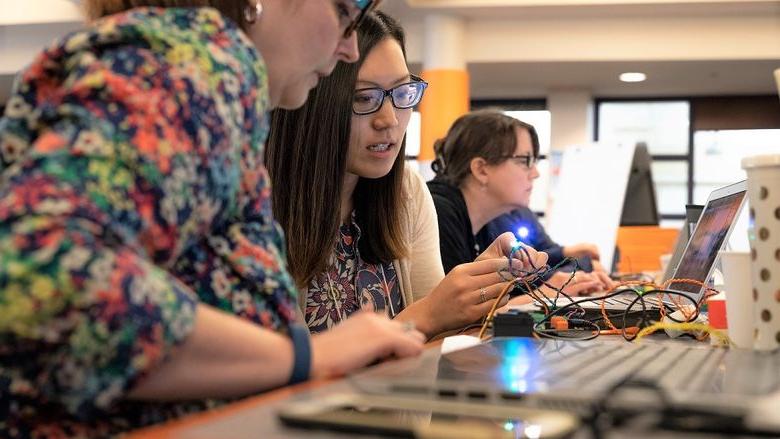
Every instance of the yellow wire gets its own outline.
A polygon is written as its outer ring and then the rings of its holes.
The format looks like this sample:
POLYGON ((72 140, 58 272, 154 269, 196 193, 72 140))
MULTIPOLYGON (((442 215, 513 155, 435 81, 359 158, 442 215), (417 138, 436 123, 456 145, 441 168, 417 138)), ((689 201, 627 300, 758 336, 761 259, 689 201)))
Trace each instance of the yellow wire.
POLYGON ((716 329, 707 324, 699 323, 663 323, 659 322, 641 329, 633 341, 638 342, 644 337, 658 331, 667 329, 680 331, 683 332, 703 332, 715 337, 719 340, 719 345, 726 346, 732 346, 733 344, 727 335, 722 331, 716 329))
POLYGON ((494 314, 496 310, 498 305, 503 298, 513 287, 518 279, 515 279, 505 286, 501 292, 496 298, 492 307, 487 315, 479 333, 478 338, 482 340, 487 329, 487 328, 494 318, 494 314))

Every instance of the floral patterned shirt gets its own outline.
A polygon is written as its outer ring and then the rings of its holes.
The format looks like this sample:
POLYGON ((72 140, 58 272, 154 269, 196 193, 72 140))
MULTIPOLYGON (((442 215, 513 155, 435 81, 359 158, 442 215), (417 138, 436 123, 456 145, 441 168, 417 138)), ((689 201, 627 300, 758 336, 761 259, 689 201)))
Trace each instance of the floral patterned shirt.
POLYGON ((296 318, 296 291, 286 270, 283 237, 271 214, 268 179, 261 158, 267 131, 268 90, 265 66, 250 40, 213 8, 176 9, 140 8, 95 22, 50 46, 20 75, 0 125, 0 437, 31 436, 102 436, 157 422, 218 403, 213 401, 168 404, 130 401, 122 398, 134 384, 160 364, 193 329, 196 302, 206 303, 271 329, 284 331, 296 318))
POLYGON ((316 276, 309 285, 306 303, 305 318, 311 332, 315 333, 327 330, 352 314, 364 308, 387 314, 391 319, 404 309, 403 299, 393 262, 382 264, 370 264, 360 258, 357 244, 360 237, 360 230, 353 218, 352 224, 342 224, 339 229, 339 238, 331 258, 331 263, 326 271, 316 276))

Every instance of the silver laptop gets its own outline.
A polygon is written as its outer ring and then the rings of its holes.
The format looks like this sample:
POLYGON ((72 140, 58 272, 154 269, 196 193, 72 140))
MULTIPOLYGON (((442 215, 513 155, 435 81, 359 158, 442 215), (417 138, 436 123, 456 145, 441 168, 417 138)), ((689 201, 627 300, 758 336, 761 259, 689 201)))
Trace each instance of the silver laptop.
POLYGON ((361 391, 429 400, 432 406, 439 400, 482 402, 486 404, 509 406, 515 404, 532 407, 560 409, 580 414, 585 419, 604 413, 618 419, 650 414, 658 418, 668 416, 683 423, 672 428, 702 432, 734 433, 759 432, 780 438, 780 351, 770 352, 712 348, 704 343, 650 339, 638 344, 614 340, 598 340, 585 342, 524 338, 497 338, 470 348, 441 355, 437 349, 429 349, 419 357, 383 364, 351 377, 351 382, 361 391))
MULTIPOLYGON (((684 249, 676 267, 666 271, 663 282, 673 279, 692 279, 706 284, 713 272, 718 254, 728 240, 741 210, 745 204, 747 186, 745 180, 717 189, 710 194, 690 239, 684 249)), ((633 293, 606 299, 605 309, 612 311, 623 311, 637 296, 633 293)), ((698 302, 704 293, 704 288, 692 284, 674 283, 669 286, 670 290, 682 292, 698 302)), ((573 298, 584 309, 601 308, 601 300, 573 298)), ((563 296, 556 301, 556 306, 563 306, 571 302, 563 296)), ((670 302, 671 298, 665 295, 664 300, 670 302)), ((647 301, 648 305, 653 306, 654 301, 647 301)), ((604 292, 593 296, 604 295, 604 292)))

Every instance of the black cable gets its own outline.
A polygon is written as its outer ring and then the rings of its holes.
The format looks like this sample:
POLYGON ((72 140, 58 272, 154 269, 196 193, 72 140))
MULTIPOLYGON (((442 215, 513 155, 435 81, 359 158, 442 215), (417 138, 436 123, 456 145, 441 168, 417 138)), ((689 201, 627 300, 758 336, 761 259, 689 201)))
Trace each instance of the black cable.
MULTIPOLYGON (((535 324, 533 328, 536 333, 549 337, 549 332, 540 328, 555 316, 563 314, 570 309, 584 313, 585 311, 580 304, 584 302, 593 302, 602 300, 606 300, 612 297, 629 292, 636 293, 637 299, 643 302, 643 312, 646 312, 646 307, 644 304, 641 293, 632 288, 621 288, 611 293, 601 296, 595 297, 591 297, 575 301, 567 296, 572 302, 554 310, 546 315, 543 319, 535 324)), ((593 321, 581 319, 575 320, 581 323, 585 322, 595 328, 594 333, 586 337, 579 338, 581 340, 590 340, 598 337, 601 328, 593 321)), ((646 320, 643 313, 643 322, 646 320)))
POLYGON ((550 320, 554 316, 560 315, 566 310, 576 307, 582 308, 580 304, 587 302, 594 302, 608 299, 627 292, 631 292, 641 296, 637 291, 629 288, 621 288, 611 293, 601 296, 589 297, 577 300, 558 308, 550 313, 542 320, 538 323, 544 323, 550 320))
POLYGON ((599 336, 600 327, 590 321, 581 319, 572 319, 568 321, 571 324, 584 324, 592 326, 595 329, 586 336, 576 337, 563 336, 560 334, 570 331, 575 331, 579 333, 583 331, 587 331, 587 329, 575 328, 577 329, 557 330, 537 330, 534 326, 534 332, 540 336, 559 340, 576 341, 585 341, 594 339, 599 336))
MULTIPOLYGON (((513 278, 507 280, 515 283, 515 287, 523 283, 529 290, 525 292, 536 301, 544 305, 547 311, 544 318, 532 326, 533 332, 543 337, 566 340, 590 340, 598 337, 601 329, 596 322, 605 321, 612 317, 622 316, 622 335, 626 340, 631 341, 635 339, 636 335, 630 336, 626 331, 629 315, 637 302, 641 304, 640 319, 636 326, 645 327, 650 323, 648 317, 648 305, 645 301, 652 295, 665 294, 681 296, 691 302, 696 307, 692 319, 682 321, 668 315, 671 320, 680 323, 694 320, 698 317, 701 304, 683 292, 661 289, 656 289, 644 292, 632 287, 621 288, 605 295, 576 300, 563 291, 573 280, 580 267, 576 258, 565 258, 553 267, 546 265, 538 268, 534 265, 529 252, 522 244, 512 248, 508 257, 508 271, 513 278), (580 303, 602 301, 626 293, 632 293, 636 296, 620 314, 607 315, 606 320, 603 316, 593 321, 575 317, 583 317, 587 313, 580 303), (585 325, 594 328, 593 333, 585 337, 575 337, 561 336, 560 331, 543 328, 553 317, 566 314, 567 320, 573 324, 585 325), (547 275, 556 271, 565 264, 573 264, 573 270, 570 276, 561 287, 556 287, 543 280, 547 275), (533 270, 515 269, 512 265, 513 255, 522 250, 533 270), (556 292, 554 299, 543 294, 537 294, 532 284, 539 280, 544 285, 556 292), (558 299, 563 295, 570 303, 558 308, 558 299)), ((675 309, 661 299, 660 304, 670 315, 675 309)), ((499 276, 503 274, 503 270, 499 270, 499 276)))
MULTIPOLYGON (((673 321, 679 323, 684 323, 694 321, 698 318, 700 310, 700 303, 687 294, 682 292, 662 289, 654 289, 646 292, 633 300, 626 308, 623 313, 623 337, 628 341, 632 341, 636 338, 637 334, 630 337, 625 331, 627 315, 636 302, 641 299, 643 310, 643 314, 640 327, 644 327, 646 323, 645 313, 646 309, 644 300, 645 296, 662 294, 676 295, 688 300, 694 305, 695 311, 691 318, 687 320, 678 320, 670 315, 665 316, 673 321)), ((661 301, 662 306, 672 312, 675 310, 664 301, 662 296, 661 301)))

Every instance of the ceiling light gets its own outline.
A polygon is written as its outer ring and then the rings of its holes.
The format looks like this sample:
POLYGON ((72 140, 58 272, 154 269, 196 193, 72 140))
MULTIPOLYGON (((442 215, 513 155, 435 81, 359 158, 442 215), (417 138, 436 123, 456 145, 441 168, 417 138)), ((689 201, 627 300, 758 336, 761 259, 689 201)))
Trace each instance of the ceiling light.
POLYGON ((628 83, 638 82, 642 82, 646 80, 646 74, 639 72, 628 72, 620 74, 619 79, 624 82, 630 82, 628 83))

